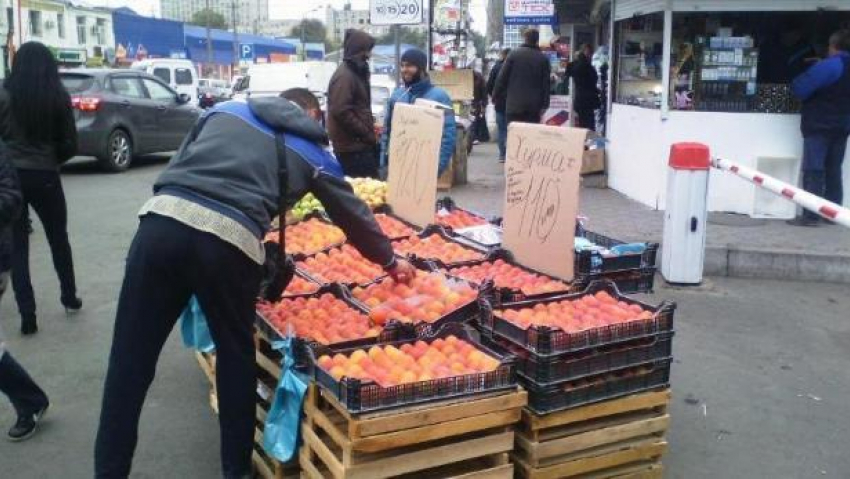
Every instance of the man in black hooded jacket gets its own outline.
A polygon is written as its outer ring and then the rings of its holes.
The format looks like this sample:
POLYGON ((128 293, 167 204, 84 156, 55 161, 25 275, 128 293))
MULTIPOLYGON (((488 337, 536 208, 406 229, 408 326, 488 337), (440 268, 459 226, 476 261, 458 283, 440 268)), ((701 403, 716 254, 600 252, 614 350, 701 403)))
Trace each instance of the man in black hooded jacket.
POLYGON ((162 347, 191 296, 196 296, 206 317, 217 354, 217 377, 222 469, 225 478, 249 477, 254 429, 256 377, 253 332, 254 307, 259 288, 264 255, 262 241, 279 209, 283 167, 287 170, 285 205, 290 207, 307 192, 312 192, 323 204, 331 219, 344 230, 350 242, 368 259, 380 265, 395 278, 407 282, 414 272, 408 263, 395 259, 389 242, 365 204, 355 196, 334 157, 326 151, 328 139, 320 124, 304 112, 317 113, 319 103, 289 90, 281 96, 293 98, 257 98, 246 102, 232 101, 219 104, 201 118, 154 185, 154 196, 140 209, 140 225, 129 252, 118 308, 95 450, 96 478, 124 478, 129 475, 137 437, 139 416, 162 347))
POLYGON ((340 64, 329 82, 328 91, 328 129, 334 152, 347 176, 378 178, 378 164, 377 137, 375 131, 375 122, 371 108, 370 71, 368 61, 375 41, 370 35, 362 31, 352 29, 346 31, 343 48, 344 61, 340 64))

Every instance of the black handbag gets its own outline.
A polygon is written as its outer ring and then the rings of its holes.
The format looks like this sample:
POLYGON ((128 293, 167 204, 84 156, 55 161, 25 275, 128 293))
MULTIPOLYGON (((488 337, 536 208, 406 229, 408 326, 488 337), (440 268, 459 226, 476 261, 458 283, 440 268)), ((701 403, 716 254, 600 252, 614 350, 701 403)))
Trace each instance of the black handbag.
POLYGON ((263 267, 263 276, 260 287, 260 297, 266 301, 275 302, 279 301, 284 291, 294 276, 295 270, 295 263, 291 256, 286 254, 285 241, 285 227, 286 199, 288 191, 288 168, 286 160, 286 149, 284 136, 280 133, 275 139, 278 163, 280 168, 279 175, 279 243, 269 242, 264 243, 265 253, 265 261, 263 267))

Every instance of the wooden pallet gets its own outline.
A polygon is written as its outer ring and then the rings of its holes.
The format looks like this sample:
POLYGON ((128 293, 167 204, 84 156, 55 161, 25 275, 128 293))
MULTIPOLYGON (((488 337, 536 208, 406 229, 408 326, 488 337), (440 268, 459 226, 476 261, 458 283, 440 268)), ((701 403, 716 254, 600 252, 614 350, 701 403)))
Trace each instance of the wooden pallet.
POLYGON ((662 468, 658 461, 668 447, 664 435, 669 425, 670 418, 667 409, 671 394, 669 389, 644 393, 564 411, 539 416, 524 408, 516 439, 516 448, 513 454, 518 476, 529 479, 552 479, 572 477, 586 479, 618 478, 641 479, 661 477, 662 468))
POLYGON ((520 420, 522 407, 527 404, 527 393, 520 390, 513 392, 480 396, 407 407, 379 413, 352 415, 332 396, 313 385, 305 403, 305 419, 302 425, 303 443, 300 456, 303 478, 374 479, 393 477, 416 478, 471 478, 508 479, 513 477, 513 469, 507 453, 513 448, 514 438, 513 426, 520 420))

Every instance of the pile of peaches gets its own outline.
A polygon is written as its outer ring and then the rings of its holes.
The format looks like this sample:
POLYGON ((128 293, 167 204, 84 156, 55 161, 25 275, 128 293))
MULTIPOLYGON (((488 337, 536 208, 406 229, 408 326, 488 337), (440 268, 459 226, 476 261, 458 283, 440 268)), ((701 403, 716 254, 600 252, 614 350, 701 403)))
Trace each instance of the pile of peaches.
POLYGON ((301 297, 285 299, 273 304, 262 302, 257 305, 258 310, 282 335, 286 335, 291 331, 298 337, 311 339, 323 345, 333 344, 358 339, 378 336, 383 328, 373 326, 367 316, 329 293, 325 293, 318 297, 308 298, 301 297))
POLYGON ((381 213, 379 213, 374 215, 376 221, 384 234, 388 237, 394 239, 399 238, 403 238, 415 235, 416 231, 405 223, 391 216, 381 213))
POLYGON ((435 339, 429 343, 422 340, 397 346, 389 345, 383 346, 377 345, 367 349, 358 349, 348 355, 340 354, 320 356, 317 361, 319 366, 329 373, 334 379, 339 380, 345 377, 373 381, 382 387, 387 387, 442 378, 495 371, 500 364, 498 360, 480 350, 465 340, 450 335, 443 339, 435 339))
MULTIPOLYGON (((303 254, 307 255, 314 254, 330 247, 344 242, 346 238, 344 232, 339 228, 331 224, 316 218, 311 219, 286 226, 286 249, 288 254, 303 254)), ((267 234, 265 241, 279 242, 279 231, 272 231, 267 234)))
POLYGON ((527 295, 564 291, 568 291, 570 287, 566 283, 549 278, 543 275, 533 273, 508 263, 501 259, 493 261, 487 261, 477 265, 465 266, 450 269, 448 274, 479 284, 492 279, 496 287, 520 291, 527 295))
POLYGON ((326 253, 319 253, 296 264, 310 276, 323 283, 329 283, 333 282, 346 283, 366 284, 384 275, 382 267, 366 259, 352 246, 345 244, 340 247, 331 249, 326 253))
POLYGON ((445 226, 449 226, 454 229, 458 229, 487 224, 487 220, 481 217, 460 209, 456 208, 450 211, 446 210, 439 210, 436 215, 435 219, 436 223, 445 226))
POLYGON ((653 313, 642 308, 638 305, 620 301, 603 290, 594 294, 583 296, 576 299, 537 304, 532 307, 517 309, 494 310, 494 315, 515 324, 524 329, 534 326, 546 326, 559 328, 568 333, 575 333, 596 328, 635 321, 648 320, 652 318, 653 313))
POLYGON ((420 258, 441 260, 444 264, 451 264, 468 261, 476 260, 480 260, 484 258, 484 254, 469 248, 464 247, 459 244, 447 240, 436 233, 422 238, 415 236, 402 240, 393 243, 393 248, 397 253, 404 254, 414 254, 420 258))
POLYGON ((305 294, 311 294, 316 292, 320 287, 319 285, 300 276, 294 275, 292 279, 286 288, 283 294, 284 297, 305 294))
POLYGON ((418 270, 416 277, 408 284, 399 284, 389 277, 365 288, 355 287, 352 292, 354 297, 370 309, 369 315, 375 324, 381 326, 394 319, 404 323, 426 322, 431 323, 476 299, 477 293, 467 282, 450 280, 440 273, 428 273, 418 270))

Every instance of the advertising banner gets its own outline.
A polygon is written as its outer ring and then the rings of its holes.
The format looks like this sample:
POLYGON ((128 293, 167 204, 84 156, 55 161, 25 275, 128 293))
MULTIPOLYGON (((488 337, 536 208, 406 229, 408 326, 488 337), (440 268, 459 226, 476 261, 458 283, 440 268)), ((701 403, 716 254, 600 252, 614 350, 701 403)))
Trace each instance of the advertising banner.
POLYGON ((548 24, 550 25, 555 23, 555 8, 552 0, 506 0, 505 5, 505 13, 504 24, 520 24, 537 25, 548 24))

